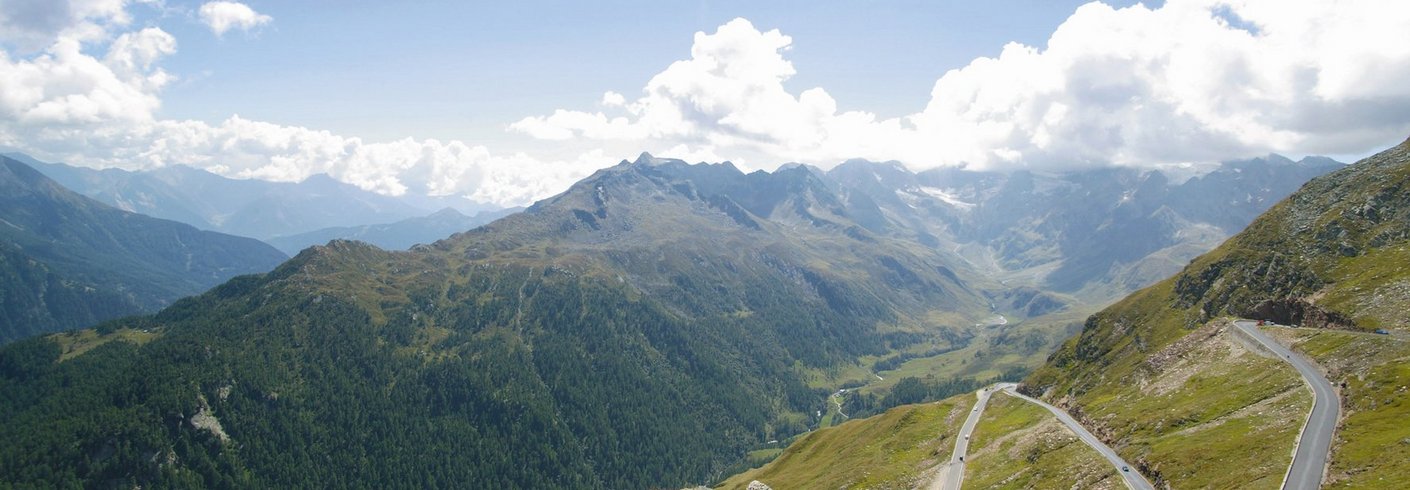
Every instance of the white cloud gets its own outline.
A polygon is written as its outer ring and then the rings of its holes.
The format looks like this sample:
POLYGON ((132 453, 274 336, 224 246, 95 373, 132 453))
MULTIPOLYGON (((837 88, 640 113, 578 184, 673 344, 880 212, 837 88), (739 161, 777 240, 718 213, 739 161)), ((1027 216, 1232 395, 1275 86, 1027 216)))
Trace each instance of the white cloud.
POLYGON ((221 36, 231 29, 246 31, 267 23, 274 19, 270 16, 258 13, 250 7, 242 3, 230 1, 214 1, 203 4, 199 9, 199 17, 217 36, 221 36))
POLYGON ((83 53, 78 40, 62 38, 43 53, 29 60, 11 60, 5 52, 0 51, 0 125, 31 128, 51 132, 60 132, 75 125, 116 121, 128 122, 150 120, 152 112, 161 104, 155 92, 171 80, 170 76, 152 64, 160 57, 175 52, 175 40, 159 28, 148 28, 137 32, 123 34, 112 43, 103 61, 83 53))
POLYGON ((1062 167, 1105 164, 1154 166, 1193 161, 1208 161, 1265 153, 1358 153, 1402 139, 1410 127, 1410 45, 1402 40, 1410 28, 1410 3, 1390 0, 1341 1, 1171 0, 1156 10, 1139 5, 1118 10, 1096 2, 1081 7, 1053 33, 1044 49, 1010 43, 997 58, 980 58, 937 79, 928 106, 909 117, 882 120, 867 112, 838 112, 835 100, 821 87, 790 93, 783 85, 796 71, 785 55, 793 40, 775 30, 763 31, 738 18, 711 34, 697 33, 690 59, 675 62, 647 82, 642 98, 617 104, 604 97, 602 112, 564 110, 520 120, 510 128, 540 139, 626 141, 645 146, 689 145, 695 151, 775 163, 796 160, 827 166, 850 157, 901 160, 916 168, 965 164, 981 167, 1062 167))
POLYGON ((107 37, 109 28, 124 26, 131 22, 131 18, 126 10, 127 0, 0 0, 0 43, 11 43, 23 51, 33 51, 46 48, 62 37, 82 42, 98 40, 107 37))
POLYGON ((626 100, 624 95, 612 91, 608 91, 604 93, 601 103, 602 105, 612 107, 618 107, 624 105, 626 100))
POLYGON ((460 195, 505 206, 523 205, 560 191, 595 170, 616 162, 599 151, 588 151, 574 158, 541 160, 524 154, 498 155, 481 146, 452 141, 406 139, 388 142, 369 142, 324 131, 250 120, 235 115, 215 125, 199 121, 164 120, 154 117, 161 104, 160 91, 174 78, 159 67, 163 58, 176 52, 176 39, 159 28, 151 27, 121 34, 106 45, 106 51, 99 56, 86 51, 102 49, 62 35, 46 50, 28 57, 15 58, 0 48, 0 144, 32 153, 42 158, 91 166, 142 169, 182 163, 232 177, 296 182, 320 172, 369 190, 395 195, 410 192, 438 195, 460 195))
MULTIPOLYGON (((159 119, 162 89, 175 79, 160 66, 178 47, 171 35, 156 27, 121 29, 131 23, 122 1, 69 1, 60 8, 34 11, 12 8, 19 0, 0 0, 0 51, 0 143, 49 159, 100 167, 149 168, 181 163, 233 176, 296 181, 319 172, 382 193, 460 194, 503 205, 521 205, 560 191, 574 181, 639 150, 696 161, 731 160, 749 169, 796 161, 827 166, 851 157, 900 160, 918 168, 940 165, 1052 167, 1107 164, 1165 166, 1275 151, 1290 153, 1357 153, 1402 140, 1410 125, 1410 43, 1400 42, 1410 29, 1410 3, 1369 0, 1357 2, 1172 0, 1159 9, 1083 6, 1040 48, 1011 44, 996 58, 981 58, 936 80, 928 105, 905 117, 884 119, 863 111, 839 111, 837 101, 822 88, 791 91, 784 86, 796 71, 786 55, 794 40, 776 30, 762 31, 740 18, 709 34, 697 32, 689 58, 670 64, 649 80, 636 98, 605 91, 595 111, 561 110, 512 123, 511 130, 558 143, 549 146, 556 156, 495 153, 481 145, 425 139, 375 142, 319 130, 232 117, 216 123, 159 119), (18 46, 43 41, 36 49, 18 46)), ((247 27, 232 22, 215 31, 247 27)))

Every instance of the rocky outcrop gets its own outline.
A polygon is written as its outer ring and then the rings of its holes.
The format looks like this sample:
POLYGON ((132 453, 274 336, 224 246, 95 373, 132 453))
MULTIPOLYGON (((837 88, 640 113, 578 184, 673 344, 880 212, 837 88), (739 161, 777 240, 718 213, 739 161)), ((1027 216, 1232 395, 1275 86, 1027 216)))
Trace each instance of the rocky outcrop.
POLYGON ((1324 309, 1302 298, 1282 298, 1262 301, 1240 316, 1271 321, 1278 324, 1317 328, 1328 328, 1354 330, 1356 326, 1353 320, 1337 312, 1324 309))

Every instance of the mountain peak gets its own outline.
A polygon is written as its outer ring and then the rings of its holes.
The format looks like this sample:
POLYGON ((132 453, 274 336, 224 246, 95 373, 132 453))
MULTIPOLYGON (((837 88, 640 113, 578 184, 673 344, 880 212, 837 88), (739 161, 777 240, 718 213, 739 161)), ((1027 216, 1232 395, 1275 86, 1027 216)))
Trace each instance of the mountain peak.
POLYGON ((326 173, 319 173, 308 176, 300 183, 311 185, 336 185, 341 183, 330 175, 326 173))
POLYGON ((445 207, 428 216, 431 217, 465 217, 465 215, 459 211, 452 207, 445 207))
POLYGON ((686 164, 683 160, 668 158, 662 158, 656 157, 647 152, 642 152, 635 161, 632 162, 633 165, 648 166, 659 166, 667 164, 676 163, 686 164))

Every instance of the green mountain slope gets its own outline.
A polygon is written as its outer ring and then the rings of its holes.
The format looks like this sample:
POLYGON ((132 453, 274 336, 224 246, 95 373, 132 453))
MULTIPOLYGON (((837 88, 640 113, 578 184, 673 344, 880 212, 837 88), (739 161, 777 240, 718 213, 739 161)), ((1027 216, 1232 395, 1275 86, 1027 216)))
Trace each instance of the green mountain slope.
POLYGON ((376 487, 633 488, 703 483, 720 478, 751 447, 800 432, 814 424, 830 390, 807 385, 812 378, 865 355, 880 355, 973 323, 989 312, 965 270, 953 270, 928 250, 866 232, 836 202, 835 196, 808 171, 744 174, 729 165, 697 166, 645 157, 598 173, 523 212, 428 246, 397 253, 346 240, 311 248, 266 275, 239 277, 201 296, 183 300, 154 316, 106 324, 95 332, 30 339, 0 351, 0 440, 0 480, 21 485, 43 482, 161 486, 211 485, 376 487))
POLYGON ((178 298, 203 291, 236 275, 267 271, 286 258, 281 252, 255 240, 199 230, 186 225, 118 210, 71 192, 22 163, 0 156, 0 292, 0 343, 36 334, 91 325, 101 320, 159 309, 178 298))
MULTIPOLYGON (((1410 416, 1410 394, 1381 385, 1404 386, 1409 363, 1397 337, 1410 328, 1403 313, 1410 302, 1410 267, 1406 267, 1410 242, 1410 141, 1309 183, 1212 252, 1198 258, 1176 276, 1137 293, 1090 318, 1080 334, 1051 356, 1046 366, 1027 379, 1023 388, 1079 413, 1130 460, 1141 461, 1143 472, 1177 486, 1248 484, 1252 469, 1286 458, 1305 413, 1306 395, 1291 369, 1274 361, 1245 355, 1219 317, 1242 316, 1310 327, 1363 331, 1384 327, 1397 335, 1374 335, 1331 332, 1298 345, 1325 366, 1343 366, 1331 372, 1333 382, 1342 382, 1344 420, 1334 444, 1332 466, 1343 470, 1328 477, 1335 482, 1374 486, 1384 478, 1403 478, 1408 450, 1387 441, 1406 439, 1410 433, 1404 424, 1369 435, 1362 424, 1410 416), (1348 335, 1368 344, 1360 353, 1336 347, 1348 335), (1184 371, 1175 367, 1191 359, 1202 359, 1184 371), (1365 404, 1369 395, 1379 396, 1376 403, 1365 404)), ((1259 469, 1267 478, 1261 485, 1276 486, 1285 466, 1259 469)))
POLYGON ((863 420, 855 420, 807 434, 792 444, 767 465, 731 477, 718 487, 725 489, 744 489, 755 479, 777 489, 808 488, 885 488, 908 489, 932 479, 935 469, 949 458, 959 431, 976 399, 973 393, 966 393, 936 402, 901 406, 863 420))
POLYGON ((1044 408, 1000 391, 993 396, 976 426, 968 451, 964 482, 966 487, 977 488, 1051 489, 1111 489, 1126 488, 1115 468, 1097 452, 1082 442, 1075 434, 1044 408))
MULTIPOLYGON (((1021 388, 1066 408, 1162 488, 1278 488, 1291 460, 1291 450, 1311 406, 1311 397, 1296 371, 1229 327, 1229 316, 1251 317, 1305 326, 1269 331, 1323 365, 1342 389, 1344 422, 1339 429, 1326 482, 1339 488, 1396 488, 1410 484, 1410 428, 1403 423, 1410 414, 1410 346, 1405 308, 1410 306, 1410 148, 1408 142, 1309 183, 1217 249, 1194 260, 1180 274, 1138 292, 1089 318, 1079 335, 1065 343, 1021 388), (1374 328, 1389 329, 1389 336, 1367 332, 1374 328)), ((932 421, 926 431, 895 429, 897 416, 921 412, 928 405, 906 405, 877 416, 816 432, 792 444, 769 464, 726 480, 726 488, 740 488, 755 478, 780 488, 820 486, 908 487, 923 479, 924 469, 891 443, 902 433, 917 441, 954 432, 945 423, 932 421), (871 456, 877 451, 900 455, 895 465, 871 456)), ((1046 433, 1038 418, 996 399, 986 412, 971 447, 968 483, 988 487, 1072 486, 1121 486, 1104 462, 1068 443, 1071 438, 1046 433)))

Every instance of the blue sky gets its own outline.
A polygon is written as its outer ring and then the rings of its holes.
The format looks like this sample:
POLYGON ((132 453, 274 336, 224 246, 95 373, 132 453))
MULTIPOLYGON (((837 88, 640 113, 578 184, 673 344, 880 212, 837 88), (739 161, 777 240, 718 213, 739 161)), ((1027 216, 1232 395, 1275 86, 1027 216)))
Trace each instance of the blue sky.
POLYGON ((165 91, 162 116, 218 122, 235 113, 255 119, 326 129, 380 140, 410 137, 502 142, 515 139, 503 127, 520 118, 595 99, 608 89, 631 95, 655 73, 690 51, 692 33, 711 30, 739 16, 750 20, 760 29, 779 29, 798 40, 788 54, 799 73, 784 85, 796 91, 823 85, 838 100, 840 109, 868 110, 889 118, 914 113, 926 104, 931 86, 947 70, 962 67, 979 56, 996 56, 1009 41, 1039 46, 1083 1, 1008 0, 1004 1, 708 2, 571 2, 551 1, 497 2, 428 1, 406 2, 247 2, 252 8, 277 20, 250 33, 211 37, 199 23, 174 24, 170 31, 182 41, 180 49, 165 66, 188 80, 165 91))
POLYGON ((1352 160, 1404 140, 1410 129, 1410 3, 1399 0, 1171 0, 1159 3, 1038 1, 660 2, 354 2, 350 1, 0 0, 0 145, 69 164, 137 169, 185 164, 232 177, 292 181, 320 173, 381 193, 451 194, 508 207, 547 197, 595 170, 645 151, 695 161, 732 161, 745 168, 769 169, 794 160, 829 168, 846 159, 898 160, 914 170, 948 166, 995 170, 1063 170, 1108 166, 1199 169, 1223 160, 1281 153, 1295 158, 1316 153, 1352 160))

